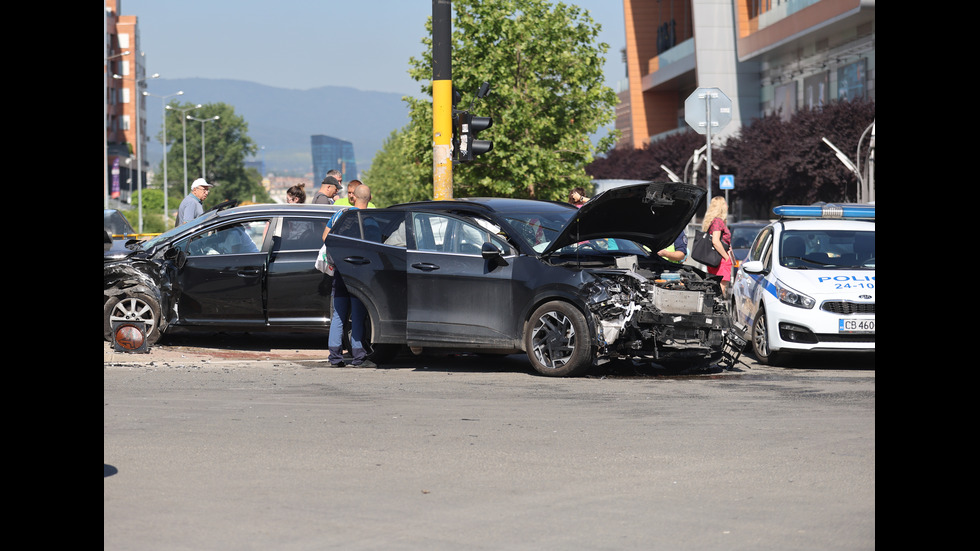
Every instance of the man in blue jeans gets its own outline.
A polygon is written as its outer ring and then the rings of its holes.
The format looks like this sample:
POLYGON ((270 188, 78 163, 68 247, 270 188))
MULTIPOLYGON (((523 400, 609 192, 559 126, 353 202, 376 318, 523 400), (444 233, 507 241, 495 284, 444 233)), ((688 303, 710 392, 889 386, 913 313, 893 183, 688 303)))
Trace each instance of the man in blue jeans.
MULTIPOLYGON (((328 341, 328 360, 332 366, 344 366, 342 340, 344 328, 344 322, 350 315, 351 327, 351 365, 357 367, 378 367, 366 358, 367 354, 363 344, 366 310, 362 302, 350 294, 343 281, 340 271, 335 271, 334 276, 332 294, 333 312, 330 325, 328 341)), ((362 184, 354 190, 354 206, 349 210, 366 209, 371 198, 370 188, 362 184)), ((345 211, 338 211, 329 220, 324 233, 324 239, 336 221, 345 211)))

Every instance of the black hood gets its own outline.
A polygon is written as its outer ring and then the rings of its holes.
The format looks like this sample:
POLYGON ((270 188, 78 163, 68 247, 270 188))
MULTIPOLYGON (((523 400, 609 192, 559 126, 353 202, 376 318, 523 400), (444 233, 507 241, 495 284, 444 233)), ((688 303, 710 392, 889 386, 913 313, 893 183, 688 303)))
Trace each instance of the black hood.
POLYGON ((584 204, 570 220, 543 254, 547 254, 562 247, 586 240, 605 238, 618 238, 631 240, 657 251, 670 245, 688 224, 703 201, 707 190, 687 184, 670 182, 660 183, 653 182, 613 188, 594 197, 584 204))

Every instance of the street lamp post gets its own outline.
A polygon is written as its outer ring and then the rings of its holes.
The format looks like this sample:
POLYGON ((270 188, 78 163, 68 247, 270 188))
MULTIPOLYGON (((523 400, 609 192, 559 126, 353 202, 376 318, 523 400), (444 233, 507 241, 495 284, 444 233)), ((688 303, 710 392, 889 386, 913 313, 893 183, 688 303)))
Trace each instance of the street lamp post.
POLYGON ((187 115, 186 119, 201 122, 202 146, 201 144, 202 151, 201 155, 202 155, 201 165, 202 172, 201 177, 206 179, 205 164, 205 123, 219 120, 220 116, 216 116, 204 119, 197 118, 187 115))
POLYGON ((157 97, 161 99, 161 106, 163 134, 163 160, 164 182, 163 188, 164 194, 164 203, 163 212, 165 225, 168 218, 168 182, 167 153, 166 124, 166 99, 177 96, 183 95, 183 91, 179 91, 173 94, 165 95, 157 95, 144 91, 142 95, 157 97))
POLYGON ((184 189, 184 196, 186 197, 188 193, 187 162, 186 139, 186 112, 196 109, 201 108, 203 104, 198 104, 195 106, 183 109, 174 108, 168 105, 165 109, 171 109, 179 112, 181 116, 183 139, 182 145, 183 153, 183 167, 184 189))
POLYGON ((862 181, 862 188, 859 193, 858 198, 858 202, 871 202, 875 201, 874 173, 875 149, 875 120, 864 131, 859 139, 856 156, 856 166, 858 173, 865 175, 862 181), (869 149, 866 168, 866 172, 861 173, 861 153, 862 143, 870 130, 870 136, 869 149))
MULTIPOLYGON (((137 175, 138 209, 138 233, 143 233, 142 192, 142 167, 141 126, 141 121, 140 98, 142 94, 140 89, 145 85, 147 78, 159 78, 159 74, 155 73, 149 77, 137 78, 141 69, 137 58, 136 69, 136 73, 133 77, 135 98, 135 122, 136 126, 135 135, 136 139, 137 175)), ((114 74, 113 78, 125 80, 123 76, 114 74)))
MULTIPOLYGON (((864 179, 860 171, 846 155, 829 140, 825 137, 822 137, 822 141, 835 152, 835 154, 839 161, 850 171, 855 175, 858 181, 856 195, 860 195, 860 191, 864 185, 864 179)), ((845 190, 844 196, 844 200, 847 201, 847 194, 845 190)))

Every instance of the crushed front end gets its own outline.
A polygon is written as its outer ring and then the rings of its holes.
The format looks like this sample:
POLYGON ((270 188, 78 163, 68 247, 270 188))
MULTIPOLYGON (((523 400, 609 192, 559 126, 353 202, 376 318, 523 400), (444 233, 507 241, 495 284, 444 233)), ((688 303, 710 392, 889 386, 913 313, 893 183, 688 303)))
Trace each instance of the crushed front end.
POLYGON ((628 359, 658 363, 663 362, 708 363, 721 359, 730 323, 728 312, 721 299, 721 286, 688 267, 679 266, 657 271, 640 268, 636 270, 591 270, 594 279, 586 287, 589 308, 596 327, 598 358, 600 364, 613 359, 628 359))

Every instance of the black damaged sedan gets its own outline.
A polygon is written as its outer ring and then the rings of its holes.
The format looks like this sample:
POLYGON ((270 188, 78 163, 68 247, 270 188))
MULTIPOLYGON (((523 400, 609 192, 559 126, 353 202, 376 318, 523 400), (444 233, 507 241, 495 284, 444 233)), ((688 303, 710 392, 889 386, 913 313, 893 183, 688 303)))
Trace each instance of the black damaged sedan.
POLYGON ((526 353, 537 372, 550 376, 574 376, 615 358, 660 363, 706 364, 720 359, 729 321, 717 281, 697 269, 660 259, 656 252, 672 243, 704 200, 705 190, 679 183, 648 183, 617 188, 598 195, 579 209, 563 203, 501 198, 479 198, 411 203, 381 209, 347 210, 328 234, 326 245, 349 290, 364 302, 369 316, 371 340, 375 348, 407 344, 413 351, 450 350, 484 353, 526 353))
POLYGON ((321 205, 276 205, 266 204, 217 209, 151 239, 127 242, 125 254, 104 261, 104 337, 110 340, 116 322, 144 322, 148 344, 152 344, 169 331, 181 328, 220 331, 325 331, 329 328, 331 279, 313 267, 322 242, 322 234, 328 219, 341 207, 321 205))

